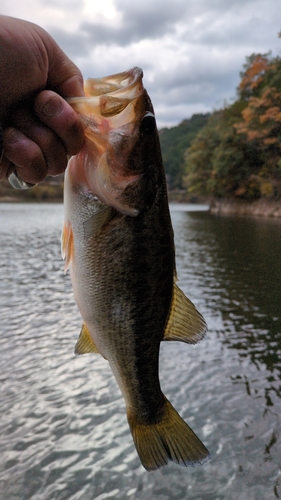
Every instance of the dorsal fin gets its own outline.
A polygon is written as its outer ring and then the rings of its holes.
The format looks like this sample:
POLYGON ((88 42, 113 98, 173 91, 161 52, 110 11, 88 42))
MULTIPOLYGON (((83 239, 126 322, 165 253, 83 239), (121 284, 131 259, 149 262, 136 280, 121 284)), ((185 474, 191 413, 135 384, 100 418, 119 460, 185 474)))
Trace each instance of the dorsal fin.
POLYGON ((75 347, 75 354, 82 355, 82 354, 91 353, 99 353, 99 351, 94 342, 85 323, 83 323, 80 334, 75 347))
POLYGON ((195 344, 201 340, 202 340, 207 330, 206 322, 194 305, 185 295, 181 289, 174 283, 172 303, 170 313, 163 340, 170 341, 180 341, 191 344, 195 344))

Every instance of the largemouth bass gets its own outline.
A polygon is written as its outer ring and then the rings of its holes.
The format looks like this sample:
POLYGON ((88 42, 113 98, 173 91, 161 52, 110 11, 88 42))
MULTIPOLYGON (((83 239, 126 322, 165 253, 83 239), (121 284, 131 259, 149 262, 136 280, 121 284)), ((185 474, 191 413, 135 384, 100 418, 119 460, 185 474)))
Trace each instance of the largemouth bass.
POLYGON ((159 379, 159 350, 161 341, 182 341, 193 345, 203 338, 206 328, 205 320, 176 284, 175 254, 172 228, 168 204, 165 177, 154 113, 150 99, 142 83, 142 72, 138 67, 126 72, 99 79, 88 79, 85 83, 86 97, 74 98, 68 100, 80 116, 85 128, 86 139, 84 149, 70 160, 66 171, 64 194, 65 220, 62 238, 62 253, 65 260, 65 270, 69 269, 76 301, 83 319, 82 329, 75 349, 76 354, 98 352, 109 362, 125 400, 129 426, 142 464, 148 470, 157 469, 171 460, 181 465, 203 464, 210 457, 209 452, 200 440, 182 419, 161 391, 159 379))

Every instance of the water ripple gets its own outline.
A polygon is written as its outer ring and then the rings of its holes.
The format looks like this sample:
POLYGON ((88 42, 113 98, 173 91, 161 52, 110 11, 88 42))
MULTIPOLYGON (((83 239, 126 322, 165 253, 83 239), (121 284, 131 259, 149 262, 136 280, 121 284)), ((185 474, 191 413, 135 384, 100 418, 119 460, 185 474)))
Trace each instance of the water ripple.
POLYGON ((178 274, 182 288, 205 316, 209 329, 206 339, 194 347, 172 342, 162 344, 160 356, 160 377, 164 393, 212 452, 212 460, 202 467, 184 469, 173 464, 149 474, 141 466, 134 447, 126 419, 124 402, 107 362, 97 355, 74 356, 73 349, 81 327, 81 319, 75 305, 68 274, 64 277, 59 245, 62 216, 62 205, 14 205, 2 204, 0 224, 1 262, 0 300, 1 398, 0 423, 0 500, 95 500, 112 499, 149 500, 226 500, 274 500, 281 497, 280 469, 281 359, 281 322, 280 305, 281 265, 279 256, 281 243, 279 222, 211 217, 207 212, 173 207, 172 215, 175 232, 178 274))

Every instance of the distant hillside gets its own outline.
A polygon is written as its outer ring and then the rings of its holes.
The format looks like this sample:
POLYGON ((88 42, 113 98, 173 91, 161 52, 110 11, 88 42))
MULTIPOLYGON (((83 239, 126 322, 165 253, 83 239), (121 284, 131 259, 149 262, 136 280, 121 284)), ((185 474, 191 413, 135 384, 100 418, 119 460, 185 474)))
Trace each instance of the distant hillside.
POLYGON ((174 127, 161 129, 159 133, 161 147, 165 171, 166 172, 169 188, 182 188, 182 177, 184 173, 185 163, 185 155, 187 148, 188 148, 200 129, 206 124, 210 114, 195 114, 189 119, 185 119, 178 125, 174 127))
POLYGON ((190 194, 220 198, 228 198, 251 201, 264 199, 281 202, 281 56, 273 57, 270 52, 266 54, 253 54, 247 58, 240 75, 241 79, 237 92, 237 97, 236 101, 222 109, 213 113, 204 127, 199 131, 188 150, 185 157, 185 172, 183 176, 183 182, 184 186, 190 194))

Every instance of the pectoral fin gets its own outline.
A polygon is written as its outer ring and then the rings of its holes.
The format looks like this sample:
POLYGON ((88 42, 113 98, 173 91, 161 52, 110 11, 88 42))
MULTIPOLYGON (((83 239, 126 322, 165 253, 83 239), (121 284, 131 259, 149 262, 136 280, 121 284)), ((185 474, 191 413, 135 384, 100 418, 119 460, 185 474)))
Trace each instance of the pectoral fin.
POLYGON ((96 204, 98 208, 96 212, 93 215, 83 222, 84 235, 85 241, 92 236, 111 220, 113 215, 113 210, 102 204, 97 202, 96 204))
POLYGON ((91 353, 99 353, 99 351, 94 342, 85 323, 83 323, 81 331, 78 340, 75 347, 75 354, 82 355, 82 354, 91 353))
POLYGON ((64 272, 66 272, 72 259, 74 250, 73 233, 71 224, 67 224, 65 223, 63 228, 61 240, 61 248, 62 256, 63 260, 65 260, 64 272))
POLYGON ((172 341, 180 341, 191 344, 195 344, 203 338, 207 330, 206 322, 194 305, 185 295, 179 287, 174 282, 174 286, 172 302, 170 313, 163 340, 172 341))

